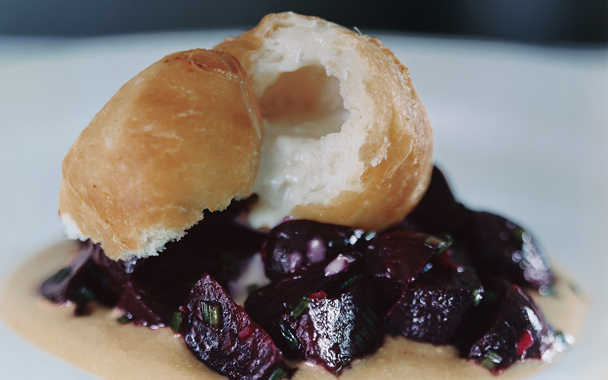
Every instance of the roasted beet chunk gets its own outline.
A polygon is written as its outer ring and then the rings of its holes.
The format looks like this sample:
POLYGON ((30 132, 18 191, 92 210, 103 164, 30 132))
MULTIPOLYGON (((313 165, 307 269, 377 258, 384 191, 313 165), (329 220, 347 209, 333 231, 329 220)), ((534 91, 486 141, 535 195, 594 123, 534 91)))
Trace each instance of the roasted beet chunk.
POLYGON ((282 353, 275 345, 268 334, 257 324, 251 320, 242 308, 234 303, 223 287, 206 273, 194 286, 185 305, 179 309, 182 313, 180 330, 189 349, 202 361, 219 373, 234 379, 279 379, 292 372, 284 364, 282 353))
POLYGON ((245 303, 245 309, 254 321, 264 326, 283 313, 284 309, 292 307, 298 303, 305 296, 322 291, 326 292, 330 290, 339 289, 347 282, 362 277, 362 262, 349 256, 340 255, 334 259, 312 264, 293 273, 286 275, 274 282, 257 290, 248 297, 245 303))
POLYGON ((363 258, 365 262, 367 272, 374 276, 372 283, 376 290, 378 300, 384 304, 388 310, 401 296, 404 290, 425 267, 432 257, 448 247, 450 242, 432 236, 411 231, 401 231, 399 232, 388 232, 380 235, 370 241, 363 253, 363 258))
POLYGON ((424 270, 404 291, 401 297, 388 313, 387 317, 392 326, 403 336, 419 341, 437 344, 451 344, 457 341, 483 295, 483 287, 473 267, 469 263, 466 250, 458 248, 450 248, 432 259, 424 270))
POLYGON ((114 306, 118 301, 118 296, 115 292, 107 272, 98 266, 94 262, 93 258, 101 253, 100 246, 89 241, 81 244, 76 256, 69 265, 61 269, 52 276, 43 282, 40 290, 42 295, 53 302, 63 304, 61 303, 72 302, 76 305, 75 312, 78 315, 84 315, 92 313, 91 302, 94 301, 109 306, 114 306))
POLYGON ((449 247, 450 242, 433 236, 411 231, 404 231, 400 232, 390 232, 382 234, 371 241, 363 252, 363 255, 368 271, 377 277, 381 277, 404 286, 411 282, 427 264, 433 256, 440 253, 449 247))
POLYGON ((376 351, 382 344, 384 337, 384 329, 381 316, 377 314, 374 296, 369 283, 369 278, 361 279, 337 294, 330 296, 323 292, 317 292, 304 297, 291 308, 284 310, 283 314, 272 323, 272 327, 267 328, 273 333, 274 339, 289 357, 308 361, 322 366, 332 373, 338 373, 354 359, 376 351))
POLYGON ((266 275, 272 279, 277 279, 286 274, 292 273, 301 268, 311 264, 333 258, 342 253, 353 251, 355 244, 369 236, 365 234, 363 230, 348 227, 329 224, 325 224, 307 220, 292 220, 280 224, 269 232, 267 240, 263 247, 262 252, 266 268, 266 275))
POLYGON ((480 272, 488 278, 494 278, 503 279, 521 286, 527 286, 546 291, 548 286, 554 282, 554 277, 544 254, 534 240, 530 233, 514 223, 498 215, 486 212, 475 212, 473 218, 474 222, 472 247, 478 267, 483 268, 480 272))
POLYGON ((544 352, 548 350, 556 339, 555 334, 545 321, 544 317, 533 299, 517 286, 505 281, 493 281, 485 285, 485 295, 476 311, 476 315, 470 331, 462 342, 458 344, 459 352, 462 357, 472 359, 495 373, 499 373, 517 361, 531 358, 540 359, 544 352))
POLYGON ((452 193, 448 183, 444 175, 439 168, 433 167, 431 182, 427 191, 417 206, 402 223, 406 227, 419 229, 425 232, 438 235, 449 234, 460 237, 465 235, 469 232, 471 223, 471 212, 463 205, 456 200, 452 193))
POLYGON ((265 328, 288 357, 312 362, 322 366, 332 373, 338 373, 354 359, 377 350, 382 343, 384 335, 383 324, 383 317, 386 310, 379 305, 370 282, 371 277, 363 272, 362 262, 348 256, 340 255, 333 259, 314 264, 286 276, 254 293, 247 299, 246 308, 252 318, 257 321, 265 328))

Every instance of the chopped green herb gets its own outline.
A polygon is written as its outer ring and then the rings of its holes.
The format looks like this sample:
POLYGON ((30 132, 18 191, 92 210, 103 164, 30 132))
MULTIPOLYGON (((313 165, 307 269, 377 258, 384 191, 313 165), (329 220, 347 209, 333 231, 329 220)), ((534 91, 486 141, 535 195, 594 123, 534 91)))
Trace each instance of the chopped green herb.
POLYGON ((346 289, 351 286, 356 282, 362 278, 364 277, 361 275, 354 275, 348 279, 341 285, 339 289, 342 290, 346 289))
POLYGON ((371 334, 367 328, 362 328, 357 331, 357 332, 353 334, 354 339, 361 343, 363 343, 370 339, 371 334))
POLYGON ((286 322, 282 321, 280 322, 279 323, 279 330, 282 335, 287 342, 289 347, 294 350, 298 349, 298 348, 300 344, 294 332, 291 328, 286 322))
POLYGON ((347 246, 348 244, 349 246, 349 240, 336 240, 332 241, 329 241, 328 243, 328 247, 333 248, 342 248, 347 246))
POLYGON ((433 236, 429 236, 424 242, 424 245, 432 249, 436 250, 435 254, 440 254, 444 252, 452 245, 452 239, 448 235, 448 239, 441 239, 437 237, 433 236))
MULTIPOLYGON (((512 237, 520 244, 523 244, 525 240, 529 239, 528 233, 525 230, 518 226, 512 225, 514 226, 511 232, 512 237)), ((509 227, 509 226, 510 225, 506 226, 509 227)))
POLYGON ((248 285, 246 289, 248 295, 250 295, 256 291, 260 288, 260 285, 258 284, 250 284, 252 285, 248 285))
POLYGON ((89 289, 85 286, 81 286, 78 288, 70 294, 68 298, 72 301, 78 304, 84 304, 93 300, 94 299, 94 295, 90 289, 89 289))
POLYGON ((377 234, 376 231, 367 231, 363 237, 363 238, 365 241, 369 241, 375 238, 377 234))
POLYGON ((177 311, 173 313, 171 323, 171 329, 176 332, 180 332, 180 328, 182 323, 183 313, 178 311, 177 311))
POLYGON ((583 294, 581 290, 578 285, 572 282, 568 282, 567 284, 570 289, 576 294, 574 295, 580 296, 583 294))
POLYGON ((474 302, 475 306, 478 306, 482 299, 483 299, 484 293, 482 288, 478 288, 478 289, 473 290, 472 294, 472 298, 474 302))
POLYGON ((552 286, 543 285, 539 287, 538 291, 540 295, 545 296, 549 296, 557 298, 559 298, 559 292, 552 286))
POLYGON ((492 370, 497 365, 501 363, 502 359, 502 358, 499 354, 492 350, 489 350, 484 358, 481 360, 480 365, 481 365, 490 370, 492 370))
POLYGON ((297 318, 299 317, 307 310, 311 300, 309 297, 304 296, 295 304, 290 306, 291 313, 290 313, 293 317, 297 318))
POLYGON ((490 301, 494 300, 497 296, 498 295, 494 292, 490 291, 484 291, 483 295, 483 299, 484 298, 490 301))
POLYGON ((287 373, 283 370, 284 369, 280 367, 276 369, 275 369, 271 375, 269 376, 268 380, 277 380, 285 378, 287 378, 287 373))
POLYGON ((218 304, 219 305, 210 305, 205 302, 201 302, 200 307, 201 305, 201 312, 203 320, 207 325, 217 328, 223 328, 223 321, 222 306, 218 304))
POLYGON ((365 320, 370 326, 375 324, 375 323, 379 321, 379 320, 375 312, 369 307, 368 307, 363 311, 362 315, 365 320))
POLYGON ((568 348, 570 346, 575 343, 575 338, 571 335, 560 330, 556 330, 554 331, 555 335, 555 342, 559 345, 559 349, 564 350, 568 348))
POLYGON ((426 264, 420 272, 421 273, 426 273, 433 268, 433 264, 429 262, 429 263, 426 264))
POLYGON ((70 267, 66 267, 61 269, 51 277, 51 280, 56 283, 60 282, 68 276, 71 272, 71 268, 70 267))
POLYGON ((127 324, 131 322, 132 318, 132 316, 128 314, 125 314, 117 319, 117 322, 121 324, 127 324))

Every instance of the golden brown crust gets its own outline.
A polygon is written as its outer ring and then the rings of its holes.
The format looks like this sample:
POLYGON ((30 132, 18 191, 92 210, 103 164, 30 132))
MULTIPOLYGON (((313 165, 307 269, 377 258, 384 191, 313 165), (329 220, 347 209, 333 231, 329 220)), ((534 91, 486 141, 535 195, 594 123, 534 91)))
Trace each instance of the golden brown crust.
POLYGON ((59 208, 62 219, 79 235, 101 242, 107 255, 113 259, 154 254, 168 241, 183 236, 183 231, 202 219, 203 210, 222 210, 232 199, 250 195, 258 159, 261 136, 259 111, 245 73, 237 61, 226 53, 198 49, 169 55, 155 63, 125 84, 95 117, 73 145, 62 163, 63 177, 60 192, 59 208))
MULTIPOLYGON (((291 157, 288 148, 278 149, 272 145, 262 149, 260 177, 270 172, 277 174, 274 179, 278 184, 274 192, 267 190, 275 184, 263 183, 264 178, 258 178, 254 191, 262 198, 279 198, 279 189, 293 198, 287 210, 290 216, 369 229, 382 229, 402 219, 417 203, 428 186, 432 165, 432 130, 425 110, 411 82, 408 69, 379 41, 317 18, 288 13, 268 15, 254 28, 235 38, 229 38, 214 48, 234 55, 247 71, 260 104, 265 123, 266 136, 281 133, 272 124, 277 112, 277 102, 291 112, 299 106, 305 115, 319 105, 287 92, 316 93, 308 88, 316 79, 312 74, 303 79, 299 78, 305 71, 325 73, 327 77, 335 78, 339 84, 336 94, 342 97, 344 110, 348 113, 348 117, 341 126, 331 128, 312 145, 309 152, 297 151, 291 157), (288 177, 289 168, 279 169, 267 166, 286 163, 292 168, 297 165, 295 154, 313 163, 306 168, 292 169, 318 173, 328 185, 318 184, 302 191, 302 196, 293 196, 297 191, 295 186, 315 180, 303 173, 288 192, 283 189, 292 185, 278 177, 288 177), (264 156, 282 154, 288 155, 267 160, 264 156), (277 90, 275 83, 288 82, 277 90), (282 80, 282 75, 289 75, 289 80, 282 80), (344 145, 352 145, 351 152, 344 145)), ((329 79, 320 84, 325 92, 329 79)), ((265 223, 271 220, 262 218, 265 223)))

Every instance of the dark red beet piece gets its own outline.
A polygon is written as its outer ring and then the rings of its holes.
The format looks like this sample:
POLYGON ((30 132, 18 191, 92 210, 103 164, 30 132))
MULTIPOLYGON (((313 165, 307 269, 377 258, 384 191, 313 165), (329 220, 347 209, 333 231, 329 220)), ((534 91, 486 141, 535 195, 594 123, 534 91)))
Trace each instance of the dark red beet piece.
POLYGON ((462 204, 458 202, 454 196, 444 175, 438 167, 434 167, 433 170, 430 184, 424 196, 416 207, 401 224, 407 228, 415 228, 428 233, 438 235, 449 234, 460 238, 469 233, 471 224, 471 218, 470 211, 462 204))
POLYGON ((366 271, 374 277, 371 284, 376 290, 379 301, 388 309, 400 298, 405 288, 425 267, 432 257, 448 247, 450 243, 433 236, 411 231, 385 232, 371 240, 363 252, 363 256, 366 266, 366 271))
POLYGON ((474 212, 473 217, 473 242, 472 246, 478 266, 484 269, 480 272, 487 278, 503 279, 522 286, 528 286, 545 291, 555 280, 545 255, 528 232, 521 227, 501 216, 486 212, 474 212))
POLYGON ((554 282, 554 278, 544 254, 535 242, 530 233, 503 217, 487 212, 477 212, 469 210, 455 199, 442 172, 436 166, 433 170, 431 183, 425 195, 419 204, 397 228, 413 228, 429 233, 450 235, 457 242, 468 246, 472 253, 472 258, 479 269, 479 273, 488 279, 496 277, 527 287, 543 290, 554 282))
POLYGON ((387 313, 387 319, 391 324, 401 335, 418 341, 436 344, 451 344, 456 342, 460 337, 483 294, 483 287, 474 269, 467 259, 466 251, 456 248, 450 248, 432 259, 427 266, 428 270, 418 276, 404 291, 401 297, 387 313))
POLYGON ((267 329, 279 347, 291 358, 308 361, 324 367, 328 372, 339 373, 355 359, 374 352, 381 346, 384 340, 384 328, 382 315, 378 315, 381 311, 377 303, 368 277, 360 279, 337 294, 330 295, 318 292, 302 297, 300 301, 290 308, 285 309, 281 315, 270 323, 267 329))
POLYGON ((274 282, 257 290, 248 297, 245 303, 245 309, 254 321, 264 326, 283 313, 285 309, 297 304, 304 297, 310 294, 322 291, 327 293, 339 290, 343 285, 362 277, 363 273, 362 263, 360 260, 350 261, 354 259, 349 256, 339 256, 345 258, 342 270, 333 275, 326 275, 328 266, 332 262, 340 262, 338 258, 312 264, 293 273, 286 275, 274 282))
POLYGON ((388 232, 380 235, 371 241, 363 252, 363 257, 367 267, 367 271, 377 277, 385 278, 401 287, 405 286, 411 282, 427 264, 432 257, 448 248, 451 242, 429 235, 411 231, 401 231, 399 232, 388 232))
POLYGON ((493 281, 485 285, 485 295, 480 305, 477 309, 475 319, 471 325, 471 330, 458 346, 461 357, 472 359, 495 373, 499 373, 517 361, 527 359, 540 359, 544 352, 548 350, 556 339, 556 335, 546 322, 542 313, 533 299, 518 286, 505 281, 493 281))
POLYGON ((40 290, 43 296, 53 302, 61 304, 72 302, 76 305, 75 312, 78 315, 86 315, 92 312, 91 304, 94 300, 104 305, 113 306, 118 302, 118 296, 113 287, 106 271, 100 270, 93 260, 93 257, 100 254, 101 250, 98 244, 94 244, 89 241, 80 244, 79 250, 74 258, 69 265, 63 268, 42 283, 40 290))
POLYGON ((244 310, 234 302, 220 284, 206 273, 194 286, 185 305, 181 308, 182 318, 180 330, 189 349, 202 361, 219 373, 233 379, 244 380, 267 379, 278 379, 292 372, 285 365, 281 351, 277 348, 270 337, 259 325, 252 321, 244 310))
POLYGON ((262 249, 262 253, 266 269, 266 275, 272 279, 277 279, 286 274, 292 273, 301 268, 314 263, 334 258, 339 254, 352 251, 359 240, 366 237, 363 230, 342 226, 322 223, 306 220, 291 220, 282 223, 271 230, 262 249))
POLYGON ((246 301, 246 309, 250 316, 264 327, 287 356, 294 359, 307 360, 322 366, 332 373, 338 373, 354 359, 377 350, 382 343, 384 335, 383 316, 386 311, 379 303, 370 282, 371 277, 364 273, 361 260, 355 260, 351 257, 339 255, 335 259, 313 264, 287 275, 252 294, 246 301))

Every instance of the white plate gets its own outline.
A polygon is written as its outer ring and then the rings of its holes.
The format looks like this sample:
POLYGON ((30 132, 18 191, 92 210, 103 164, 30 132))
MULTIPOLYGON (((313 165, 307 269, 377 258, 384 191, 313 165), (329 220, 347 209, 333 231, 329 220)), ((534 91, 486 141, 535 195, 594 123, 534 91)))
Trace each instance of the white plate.
MULTIPOLYGON (((544 48, 500 43, 390 35, 382 35, 382 39, 411 70, 413 80, 426 106, 435 129, 437 161, 447 173, 458 196, 473 208, 493 210, 512 218, 531 229, 550 253, 550 258, 566 266, 581 279, 593 298, 593 304, 583 338, 557 365, 533 379, 603 378, 607 369, 608 314, 606 237, 608 233, 608 56, 606 50, 544 48)), ((232 31, 197 32, 122 36, 90 39, 0 38, 0 242, 0 279, 4 278, 21 258, 63 237, 56 210, 62 158, 80 131, 121 85, 148 65, 171 52, 198 47, 211 47, 232 31)), ((20 339, 0 322, 0 379, 87 379, 91 377, 20 339)))

